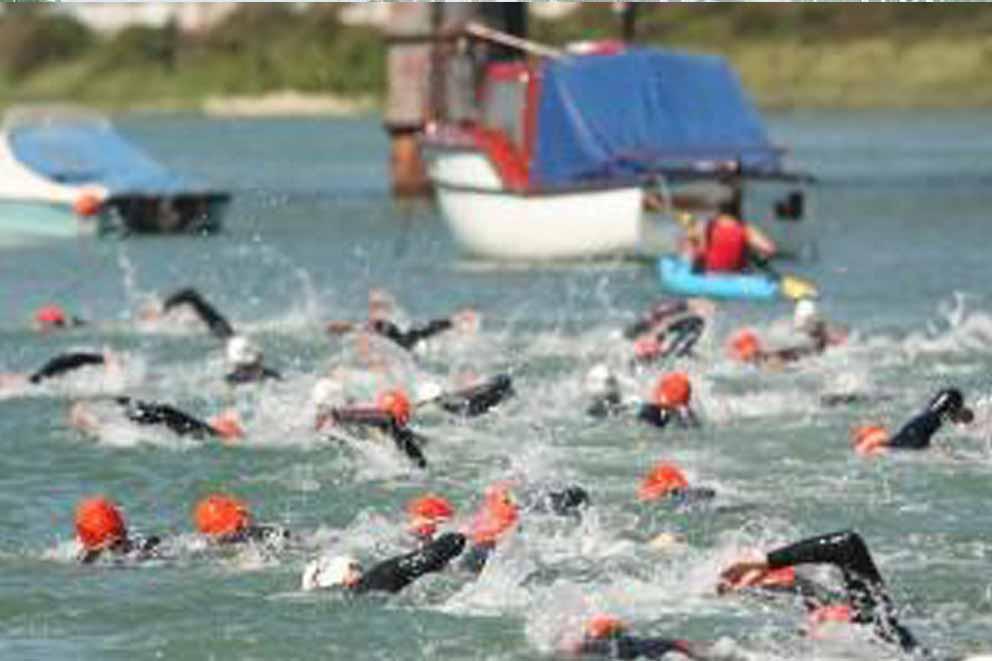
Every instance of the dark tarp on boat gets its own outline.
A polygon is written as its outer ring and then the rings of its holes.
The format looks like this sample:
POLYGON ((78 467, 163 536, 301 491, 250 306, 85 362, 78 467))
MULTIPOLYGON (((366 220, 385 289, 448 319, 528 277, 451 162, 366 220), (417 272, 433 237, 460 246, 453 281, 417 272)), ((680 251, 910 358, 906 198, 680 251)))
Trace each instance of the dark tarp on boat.
POLYGON ((597 180, 636 179, 654 172, 707 173, 737 162, 743 173, 771 177, 782 172, 781 154, 769 138, 760 115, 746 95, 736 75, 723 58, 705 55, 693 55, 647 48, 629 50, 621 54, 572 57, 549 61, 544 68, 532 165, 532 185, 541 188, 569 187, 597 180))

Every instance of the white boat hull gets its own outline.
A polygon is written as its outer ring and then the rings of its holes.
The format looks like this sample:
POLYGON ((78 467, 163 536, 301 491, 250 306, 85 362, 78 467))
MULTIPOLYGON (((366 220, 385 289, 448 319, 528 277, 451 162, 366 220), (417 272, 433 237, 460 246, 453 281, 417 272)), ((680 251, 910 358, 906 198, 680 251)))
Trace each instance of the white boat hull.
POLYGON ((433 154, 429 159, 429 173, 435 185, 441 213, 461 248, 470 255, 495 260, 563 260, 635 254, 641 244, 643 191, 638 187, 570 191, 558 193, 524 194, 504 190, 496 172, 482 154, 469 152, 433 154))

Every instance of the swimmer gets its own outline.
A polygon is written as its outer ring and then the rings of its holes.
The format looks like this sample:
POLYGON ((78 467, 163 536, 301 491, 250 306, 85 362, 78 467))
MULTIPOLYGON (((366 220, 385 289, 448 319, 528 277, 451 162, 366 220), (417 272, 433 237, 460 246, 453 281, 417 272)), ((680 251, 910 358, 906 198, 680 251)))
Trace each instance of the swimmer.
POLYGON ((142 560, 154 557, 156 548, 160 543, 159 537, 138 538, 129 536, 124 518, 116 504, 103 496, 94 496, 82 500, 77 506, 75 513, 75 523, 76 539, 80 547, 79 561, 84 564, 92 563, 102 557, 109 556, 120 559, 142 560))
POLYGON ((727 346, 728 354, 732 359, 764 368, 777 369, 805 358, 821 354, 822 350, 815 345, 807 345, 774 350, 765 349, 757 335, 751 329, 742 329, 733 335, 730 339, 727 346))
POLYGON ((963 393, 956 388, 944 388, 937 392, 922 411, 905 424, 895 435, 890 437, 884 428, 879 426, 866 426, 857 428, 852 435, 852 445, 858 454, 869 455, 879 453, 888 449, 911 450, 923 450, 930 447, 932 438, 945 422, 963 425, 969 424, 973 421, 974 413, 969 407, 965 406, 963 393))
POLYGON ((630 634, 626 625, 619 619, 609 615, 601 614, 592 617, 586 624, 581 635, 577 637, 567 637, 558 644, 559 651, 569 656, 592 657, 621 660, 670 658, 668 654, 673 653, 689 659, 704 661, 711 658, 708 654, 709 644, 659 637, 638 637, 630 634))
POLYGON ((300 587, 305 591, 330 588, 342 588, 352 594, 362 594, 372 592, 398 593, 423 575, 443 571, 452 560, 461 554, 466 544, 466 538, 462 534, 448 532, 416 550, 381 562, 364 572, 357 560, 349 556, 323 556, 305 566, 300 587))
POLYGON ((455 514, 455 509, 449 500, 435 494, 430 493, 410 500, 405 507, 408 517, 407 530, 419 543, 427 543, 433 540, 439 526, 451 520, 455 514))
POLYGON ((586 410, 587 415, 597 418, 613 417, 627 410, 627 405, 622 396, 619 380, 614 372, 606 364, 597 364, 587 372, 583 385, 584 389, 592 400, 586 410))
POLYGON ((822 353, 831 346, 843 344, 847 339, 849 332, 846 328, 830 324, 821 314, 817 304, 813 299, 803 298, 796 301, 793 314, 793 326, 796 331, 807 336, 818 353, 822 353))
POLYGON ((519 508, 507 484, 503 483, 496 483, 487 488, 482 504, 468 527, 468 536, 472 544, 460 563, 462 568, 474 573, 481 572, 498 543, 508 534, 516 528, 519 518, 519 508))
POLYGON ((467 334, 477 333, 479 325, 479 316, 475 310, 465 309, 457 312, 450 317, 435 319, 421 325, 414 325, 403 331, 392 319, 394 307, 393 298, 381 290, 371 290, 369 297, 369 319, 364 325, 343 321, 329 322, 326 328, 329 333, 337 334, 363 329, 386 338, 410 352, 420 343, 448 330, 454 329, 467 334))
POLYGON ((262 382, 270 380, 282 380, 281 374, 263 364, 263 352, 241 335, 234 335, 227 340, 226 349, 226 359, 232 370, 223 377, 229 385, 237 385, 262 382))
POLYGON ((642 364, 651 363, 664 358, 672 357, 679 358, 693 355, 692 349, 701 337, 705 327, 705 320, 697 315, 687 315, 675 320, 661 329, 637 338, 633 345, 635 361, 642 364))
POLYGON ((476 417, 484 414, 515 394, 511 376, 504 374, 499 374, 482 382, 450 392, 441 392, 439 387, 433 383, 427 383, 418 392, 417 408, 427 404, 435 404, 450 414, 465 417, 476 417))
POLYGON ((623 330, 623 336, 627 339, 632 341, 646 334, 652 334, 665 329, 669 324, 687 315, 707 317, 713 314, 715 307, 713 303, 704 299, 673 299, 659 302, 652 306, 645 315, 623 330))
POLYGON ((572 485, 559 489, 551 489, 543 492, 530 508, 534 511, 551 513, 557 516, 576 519, 581 519, 582 513, 590 504, 590 497, 585 489, 577 485, 572 485))
POLYGON ((335 425, 357 429, 370 428, 389 435, 393 440, 397 448, 419 468, 423 469, 427 467, 427 461, 420 447, 428 440, 408 427, 412 412, 412 406, 403 390, 395 389, 380 393, 374 406, 333 407, 328 414, 318 413, 316 425, 318 431, 331 431, 335 425))
POLYGON ((146 322, 153 322, 165 320, 177 320, 185 323, 191 320, 191 316, 204 324, 212 336, 224 341, 235 335, 235 331, 229 322, 210 304, 203 297, 195 288, 183 288, 171 294, 161 304, 151 303, 138 312, 140 320, 146 322))
POLYGON ((638 501, 655 503, 666 502, 679 507, 686 507, 711 501, 716 496, 716 492, 713 488, 691 486, 682 470, 672 462, 658 462, 643 478, 637 492, 638 501))
POLYGON ((32 327, 39 332, 47 332, 55 330, 77 327, 85 325, 85 321, 77 317, 67 315, 63 308, 57 305, 46 305, 37 309, 34 314, 32 321, 32 327))
MULTIPOLYGON (((205 422, 170 405, 118 396, 111 401, 123 410, 123 414, 129 421, 142 426, 164 426, 179 436, 202 440, 209 438, 218 438, 226 442, 231 442, 243 437, 244 433, 235 411, 226 411, 205 422)), ((71 427, 90 434, 98 434, 104 423, 98 410, 87 402, 77 402, 70 407, 69 422, 71 427)))
POLYGON ((691 384, 687 375, 682 372, 670 372, 659 377, 652 391, 651 401, 643 402, 638 409, 637 418, 641 421, 658 428, 665 428, 672 421, 684 428, 694 428, 700 426, 699 420, 690 406, 692 391, 691 384))
POLYGON ((255 524, 247 504, 242 500, 226 494, 212 494, 197 502, 192 513, 193 521, 198 532, 203 535, 213 544, 225 545, 238 544, 250 542, 265 543, 277 542, 290 538, 289 531, 277 526, 255 524))
MULTIPOLYGON (((772 571, 808 564, 827 564, 835 566, 841 571, 844 583, 844 604, 830 604, 847 608, 835 609, 832 615, 836 620, 837 611, 846 612, 849 622, 860 625, 870 625, 874 634, 879 640, 896 645, 905 652, 928 655, 908 629, 899 623, 885 584, 862 538, 854 531, 844 531, 811 538, 775 550, 756 558, 741 560, 722 570, 717 590, 721 594, 757 585, 772 571)), ((818 608, 828 604, 814 604, 818 608)), ((826 612, 819 616, 825 619, 826 612)))
POLYGON ((120 364, 116 355, 108 351, 102 353, 88 352, 73 352, 60 354, 52 358, 36 371, 32 373, 0 373, 0 388, 17 388, 32 385, 40 385, 45 381, 58 378, 82 368, 101 366, 110 371, 120 370, 120 364))

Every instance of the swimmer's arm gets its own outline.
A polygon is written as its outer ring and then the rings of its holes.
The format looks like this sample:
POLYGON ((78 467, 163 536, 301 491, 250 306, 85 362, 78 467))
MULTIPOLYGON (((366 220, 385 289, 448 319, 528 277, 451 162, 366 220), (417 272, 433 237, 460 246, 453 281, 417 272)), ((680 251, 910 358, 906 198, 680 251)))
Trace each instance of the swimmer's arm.
POLYGON ((420 549, 379 563, 364 574, 355 589, 357 592, 382 591, 393 593, 398 592, 423 575, 443 570, 450 561, 462 553, 466 542, 465 536, 459 533, 447 533, 420 549))
POLYGON ((652 404, 644 403, 639 408, 637 414, 638 419, 658 428, 665 428, 671 420, 671 414, 666 410, 652 404))
POLYGON ((930 447, 932 435, 942 426, 939 414, 929 411, 925 411, 912 419, 893 436, 887 445, 892 448, 922 450, 930 447))
POLYGON ((59 376, 70 371, 89 365, 101 365, 105 363, 105 358, 103 354, 77 352, 59 355, 54 357, 29 377, 29 381, 34 384, 39 384, 43 379, 59 376))
POLYGON ((220 339, 227 339, 235 334, 234 329, 227 320, 194 289, 187 288, 178 291, 169 296, 163 304, 163 309, 167 311, 174 307, 184 304, 189 305, 214 336, 220 339))
POLYGON ((450 318, 432 320, 421 326, 415 326, 411 328, 403 334, 404 340, 403 344, 407 349, 412 348, 421 341, 432 337, 452 328, 454 324, 450 318))
POLYGON ((410 429, 404 426, 400 426, 393 424, 391 428, 391 435, 399 450, 412 460, 418 468, 425 469, 427 466, 427 461, 420 447, 426 440, 426 439, 410 429))
POLYGON ((775 569, 803 564, 831 564, 846 572, 852 572, 872 582, 882 584, 882 578, 862 538, 854 531, 840 531, 807 539, 771 552, 767 556, 768 568, 775 569))

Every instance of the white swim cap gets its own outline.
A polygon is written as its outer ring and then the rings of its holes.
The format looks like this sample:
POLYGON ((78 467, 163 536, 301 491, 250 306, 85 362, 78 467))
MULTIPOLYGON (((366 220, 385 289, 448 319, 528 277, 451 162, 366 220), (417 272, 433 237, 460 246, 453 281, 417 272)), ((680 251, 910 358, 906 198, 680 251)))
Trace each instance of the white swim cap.
POLYGON ((812 299, 804 298, 797 301, 794 310, 794 314, 793 321, 795 329, 801 331, 809 330, 822 321, 816 304, 812 299))
POLYGON ((617 387, 616 377, 612 370, 605 364, 600 363, 591 368, 587 373, 585 378, 584 385, 587 394, 594 395, 600 395, 610 391, 617 387))
POLYGON ((416 400, 419 402, 436 399, 443 394, 443 390, 440 385, 432 381, 426 381, 418 384, 415 395, 416 400))
POLYGON ((361 573, 361 566, 355 558, 345 555, 331 557, 324 555, 307 564, 303 572, 301 584, 302 590, 309 591, 344 586, 353 580, 353 576, 361 573))
POLYGON ((325 377, 318 380, 314 385, 311 392, 311 402, 319 406, 324 405, 339 404, 343 403, 344 395, 344 387, 340 382, 331 378, 325 377))
POLYGON ((260 349, 254 345, 246 338, 242 336, 235 335, 228 340, 226 348, 227 361, 234 366, 250 366, 260 363, 262 359, 262 353, 260 349))

